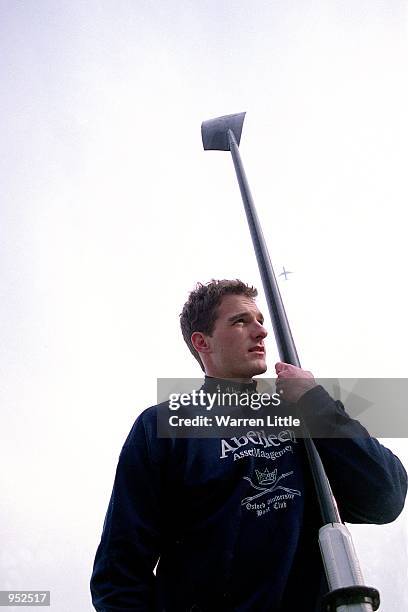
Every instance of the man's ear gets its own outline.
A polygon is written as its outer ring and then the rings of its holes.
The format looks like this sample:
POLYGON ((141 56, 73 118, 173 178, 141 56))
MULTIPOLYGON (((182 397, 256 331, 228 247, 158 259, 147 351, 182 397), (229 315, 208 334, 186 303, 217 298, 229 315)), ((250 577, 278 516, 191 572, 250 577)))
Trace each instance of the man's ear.
POLYGON ((211 349, 207 336, 201 332, 194 332, 191 336, 191 341, 195 350, 199 353, 209 353, 211 349))

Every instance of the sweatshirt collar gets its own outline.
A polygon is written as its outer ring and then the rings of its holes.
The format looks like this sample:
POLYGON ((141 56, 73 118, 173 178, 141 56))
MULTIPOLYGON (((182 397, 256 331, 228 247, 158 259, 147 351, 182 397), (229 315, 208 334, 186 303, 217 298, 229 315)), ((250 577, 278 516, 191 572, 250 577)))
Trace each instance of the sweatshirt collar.
POLYGON ((257 381, 253 380, 250 382, 240 382, 233 379, 226 379, 213 377, 206 375, 205 376, 203 387, 205 391, 215 392, 220 391, 227 393, 255 393, 257 388, 257 381))

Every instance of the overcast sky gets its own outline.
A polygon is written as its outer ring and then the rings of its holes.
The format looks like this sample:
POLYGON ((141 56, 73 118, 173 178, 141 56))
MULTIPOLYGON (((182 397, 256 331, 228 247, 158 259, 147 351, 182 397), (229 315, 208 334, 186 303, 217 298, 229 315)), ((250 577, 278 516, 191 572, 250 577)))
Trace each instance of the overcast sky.
MULTIPOLYGON (((0 589, 50 589, 55 612, 91 611, 88 583, 121 446, 138 412, 155 403, 157 377, 200 376, 201 372, 185 346, 179 330, 178 313, 196 281, 238 277, 262 288, 229 153, 202 151, 200 124, 205 119, 246 110, 241 152, 275 269, 293 270, 288 281, 279 280, 302 365, 320 377, 407 377, 406 229, 408 121, 408 1, 387 0, 244 1, 50 0, 0 0, 1 130, 1 208, 0 241, 2 340, 0 348, 1 415, 0 589)), ((367 582, 381 589, 384 612, 407 609, 407 510, 393 525, 351 528, 367 582)), ((407 440, 393 439, 386 442, 408 466, 407 440)), ((272 330, 267 344, 270 376, 277 357, 272 330)), ((262 295, 258 304, 267 314, 262 295)))

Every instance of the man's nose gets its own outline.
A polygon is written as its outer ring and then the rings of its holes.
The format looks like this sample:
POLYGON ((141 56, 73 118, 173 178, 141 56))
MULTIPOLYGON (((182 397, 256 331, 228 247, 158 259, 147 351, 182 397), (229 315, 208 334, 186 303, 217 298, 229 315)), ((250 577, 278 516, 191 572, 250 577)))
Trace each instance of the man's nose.
POLYGON ((268 334, 268 333, 266 329, 262 324, 257 321, 256 321, 253 328, 253 334, 257 339, 259 338, 264 339, 268 334))

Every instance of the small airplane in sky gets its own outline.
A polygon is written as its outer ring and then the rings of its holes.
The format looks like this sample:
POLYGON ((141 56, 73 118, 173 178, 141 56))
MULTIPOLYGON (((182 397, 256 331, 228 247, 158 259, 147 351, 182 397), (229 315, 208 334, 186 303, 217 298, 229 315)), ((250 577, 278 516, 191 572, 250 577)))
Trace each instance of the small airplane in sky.
POLYGON ((284 265, 283 267, 283 271, 277 276, 284 276, 286 281, 287 279, 288 281, 287 275, 292 273, 294 273, 290 271, 286 271, 284 265))

